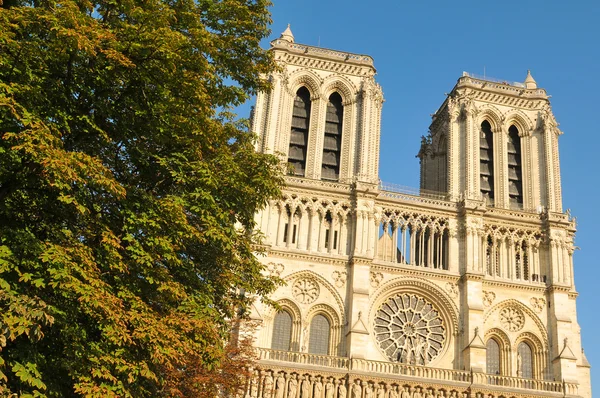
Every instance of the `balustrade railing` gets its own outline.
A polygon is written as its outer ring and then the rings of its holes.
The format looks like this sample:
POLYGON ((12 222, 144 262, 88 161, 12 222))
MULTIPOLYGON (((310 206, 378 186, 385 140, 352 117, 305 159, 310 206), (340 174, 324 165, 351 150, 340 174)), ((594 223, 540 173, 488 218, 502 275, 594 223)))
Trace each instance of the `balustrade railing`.
POLYGON ((578 387, 577 383, 558 382, 545 380, 527 379, 523 378, 449 369, 412 365, 355 358, 351 358, 295 352, 281 351, 263 348, 257 348, 260 361, 284 362, 293 363, 299 365, 311 365, 344 370, 350 373, 354 371, 372 374, 409 377, 433 380, 437 382, 462 382, 474 385, 480 385, 494 387, 522 389, 558 393, 568 396, 578 395, 578 387))

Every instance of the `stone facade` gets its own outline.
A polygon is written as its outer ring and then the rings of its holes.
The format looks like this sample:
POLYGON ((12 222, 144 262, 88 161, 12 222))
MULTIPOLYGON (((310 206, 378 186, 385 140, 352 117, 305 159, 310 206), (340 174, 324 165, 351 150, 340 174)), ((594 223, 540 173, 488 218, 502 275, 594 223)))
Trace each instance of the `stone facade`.
POLYGON ((381 87, 374 81, 375 69, 371 57, 297 44, 289 28, 270 45, 280 70, 271 76, 272 91, 259 94, 251 123, 259 138, 256 150, 290 159, 293 145, 302 167, 291 169, 283 195, 256 215, 256 223, 265 236, 265 256, 261 258, 270 273, 286 282, 270 297, 281 305, 279 311, 256 301, 251 316, 261 324, 255 335, 261 364, 247 385, 246 398, 283 398, 576 397, 591 397, 589 365, 582 351, 573 278, 574 219, 562 211, 558 149, 558 129, 545 90, 539 88, 529 73, 525 83, 496 82, 464 73, 433 118, 429 136, 421 138, 421 189, 411 192, 381 183, 378 178, 380 120, 383 97, 381 87), (336 178, 324 179, 324 156, 330 156, 336 178), (343 111, 333 106, 335 92, 342 99, 343 111), (303 86, 309 92, 311 102, 301 101, 303 86), (488 142, 482 130, 489 130, 488 142))

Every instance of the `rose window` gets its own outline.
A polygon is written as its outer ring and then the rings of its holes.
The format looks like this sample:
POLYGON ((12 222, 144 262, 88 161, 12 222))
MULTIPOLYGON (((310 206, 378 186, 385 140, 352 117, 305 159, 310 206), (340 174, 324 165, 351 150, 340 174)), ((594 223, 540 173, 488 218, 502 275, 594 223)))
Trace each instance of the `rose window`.
POLYGON ((423 298, 408 294, 400 294, 391 298, 381 306, 376 315, 375 322, 375 336, 380 347, 390 360, 409 364, 426 365, 439 355, 445 342, 445 329, 443 320, 434 306, 423 298))
POLYGON ((504 328, 512 332, 516 332, 523 328, 525 321, 524 314, 519 309, 515 308, 507 307, 502 310, 500 314, 500 320, 504 328))
POLYGON ((304 304, 309 304, 313 302, 318 298, 319 294, 319 289, 318 285, 315 281, 308 279, 298 279, 294 284, 292 289, 294 297, 300 302, 304 304))

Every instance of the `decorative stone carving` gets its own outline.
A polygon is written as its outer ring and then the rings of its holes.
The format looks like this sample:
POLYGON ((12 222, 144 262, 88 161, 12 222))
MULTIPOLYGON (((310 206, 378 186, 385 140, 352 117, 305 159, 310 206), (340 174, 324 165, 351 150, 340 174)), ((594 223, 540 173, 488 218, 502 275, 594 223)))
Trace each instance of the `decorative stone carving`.
POLYGON ((332 278, 336 287, 341 288, 345 285, 347 274, 345 271, 334 271, 332 274, 332 278))
POLYGON ((279 263, 272 263, 272 262, 268 264, 267 269, 270 275, 270 276, 274 276, 279 277, 284 270, 285 268, 283 264, 279 263))
POLYGON ((483 291, 483 303, 484 307, 490 307, 495 299, 496 297, 495 293, 490 291, 483 291))
POLYGON ((532 297, 530 301, 532 307, 537 313, 541 313, 545 307, 546 303, 545 299, 544 298, 540 298, 532 297))
POLYGON ((500 313, 500 321, 503 327, 512 332, 520 331, 523 327, 525 322, 525 318, 523 312, 519 309, 512 307, 505 307, 500 313))
POLYGON ((459 293, 458 287, 457 285, 453 283, 447 282, 445 286, 445 288, 449 295, 454 299, 455 299, 458 297, 459 293))
POLYGON ((392 297, 381 306, 376 315, 375 324, 375 333, 378 344, 391 361, 397 361, 410 364, 426 365, 440 354, 446 339, 446 330, 438 310, 424 298, 404 293, 392 297))
POLYGON ((293 286, 292 291, 294 296, 300 303, 307 304, 313 303, 318 297, 320 292, 319 286, 317 282, 313 280, 306 278, 301 278, 296 280, 293 286))
POLYGON ((373 288, 375 288, 379 287, 380 284, 383 279, 383 274, 379 272, 371 272, 370 275, 370 283, 373 288))

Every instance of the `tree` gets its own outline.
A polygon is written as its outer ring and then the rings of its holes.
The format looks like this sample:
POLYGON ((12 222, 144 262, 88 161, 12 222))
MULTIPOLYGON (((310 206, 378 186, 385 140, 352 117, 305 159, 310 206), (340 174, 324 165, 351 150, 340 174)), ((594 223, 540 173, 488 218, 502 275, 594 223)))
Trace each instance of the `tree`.
POLYGON ((277 158, 256 153, 245 122, 236 121, 230 110, 267 85, 260 77, 273 69, 273 60, 258 44, 268 33, 268 0, 38 0, 5 2, 0 9, 0 395, 136 397, 185 394, 179 387, 193 368, 204 376, 190 379, 198 395, 211 386, 204 382, 240 357, 226 348, 227 321, 248 304, 239 290, 265 297, 275 282, 261 275, 262 267, 252 253, 261 237, 253 232, 255 212, 278 193, 282 179, 277 158))

